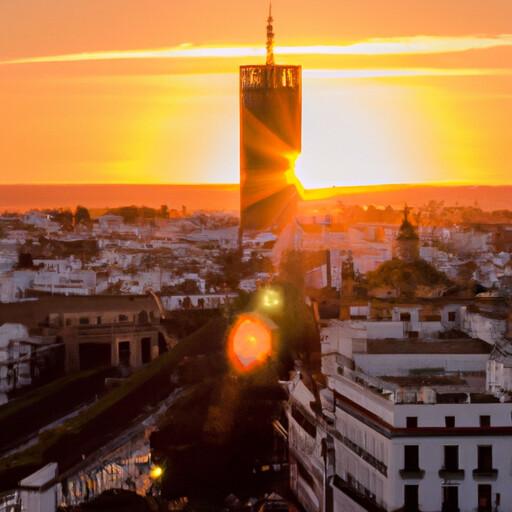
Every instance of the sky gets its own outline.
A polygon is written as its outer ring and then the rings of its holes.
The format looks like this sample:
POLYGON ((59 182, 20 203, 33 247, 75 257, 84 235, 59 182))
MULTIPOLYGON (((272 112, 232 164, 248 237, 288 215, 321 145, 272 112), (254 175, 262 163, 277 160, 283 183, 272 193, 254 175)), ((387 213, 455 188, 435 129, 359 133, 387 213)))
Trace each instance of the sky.
MULTIPOLYGON (((264 62, 267 0, 107 0, 0 0, 0 183, 236 183, 239 179, 238 66, 264 62)), ((501 0, 273 0, 277 63, 303 65, 303 150, 295 171, 305 188, 393 183, 450 183, 495 184, 511 183, 512 154, 509 123, 512 116, 512 1, 501 0)))

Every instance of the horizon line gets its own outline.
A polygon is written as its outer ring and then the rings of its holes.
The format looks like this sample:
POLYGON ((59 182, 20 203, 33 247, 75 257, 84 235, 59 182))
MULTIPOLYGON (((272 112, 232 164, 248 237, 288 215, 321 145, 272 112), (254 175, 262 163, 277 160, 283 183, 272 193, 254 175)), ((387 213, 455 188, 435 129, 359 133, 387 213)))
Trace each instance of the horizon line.
MULTIPOLYGON (((156 187, 161 186, 166 187, 171 186, 176 187, 235 188, 239 188, 240 184, 236 182, 218 183, 183 183, 161 182, 157 183, 109 182, 75 182, 71 183, 63 182, 34 182, 32 183, 0 183, 0 187, 81 187, 85 186, 98 187, 118 186, 141 187, 156 187)), ((306 192, 311 191, 318 191, 344 189, 379 188, 388 187, 398 188, 413 187, 484 187, 492 188, 505 187, 512 187, 512 182, 508 183, 491 183, 460 181, 426 181, 424 182, 399 182, 383 183, 335 185, 328 185, 320 187, 303 188, 306 192)))

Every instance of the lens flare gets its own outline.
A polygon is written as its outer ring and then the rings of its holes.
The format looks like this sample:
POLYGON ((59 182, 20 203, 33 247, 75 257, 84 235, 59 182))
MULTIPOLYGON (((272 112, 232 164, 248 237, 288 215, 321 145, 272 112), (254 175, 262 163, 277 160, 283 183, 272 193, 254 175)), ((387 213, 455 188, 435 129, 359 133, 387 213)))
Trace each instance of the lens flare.
POLYGON ((276 289, 270 288, 264 288, 260 294, 260 307, 268 311, 276 311, 280 309, 282 305, 282 297, 280 291, 276 289))
POLYGON ((272 342, 273 334, 270 324, 255 314, 245 314, 240 316, 232 328, 228 340, 228 354, 230 361, 235 369, 241 372, 246 372, 267 361, 272 354, 272 342))

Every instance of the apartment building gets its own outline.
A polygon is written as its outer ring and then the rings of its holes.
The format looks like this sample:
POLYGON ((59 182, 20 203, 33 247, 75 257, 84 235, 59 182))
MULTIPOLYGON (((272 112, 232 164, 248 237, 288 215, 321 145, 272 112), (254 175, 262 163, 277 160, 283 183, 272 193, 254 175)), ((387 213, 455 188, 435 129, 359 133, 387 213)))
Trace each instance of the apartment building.
POLYGON ((388 316, 382 317, 385 304, 358 306, 353 319, 322 322, 322 373, 311 379, 308 371, 299 367, 293 379, 288 383, 289 397, 287 412, 291 486, 306 511, 358 511, 488 512, 512 510, 512 395, 500 365, 507 356, 508 339, 484 340, 470 336, 462 331, 467 304, 422 301, 417 304, 387 303, 388 316))

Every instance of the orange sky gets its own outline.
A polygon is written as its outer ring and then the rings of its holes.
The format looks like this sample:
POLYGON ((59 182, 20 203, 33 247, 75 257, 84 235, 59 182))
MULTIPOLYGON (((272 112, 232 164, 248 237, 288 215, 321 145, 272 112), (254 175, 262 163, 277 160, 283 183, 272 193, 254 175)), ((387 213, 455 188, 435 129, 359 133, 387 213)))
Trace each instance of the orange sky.
MULTIPOLYGON (((0 2, 0 183, 142 183, 229 183, 238 181, 238 92, 237 69, 240 64, 262 62, 267 2, 258 0, 144 0, 24 0, 20 2, 0 2)), ((274 0, 277 62, 303 65, 303 152, 297 172, 306 187, 384 183, 431 182, 509 183, 512 164, 509 121, 512 117, 512 39, 510 27, 512 4, 511 0, 274 0)))

